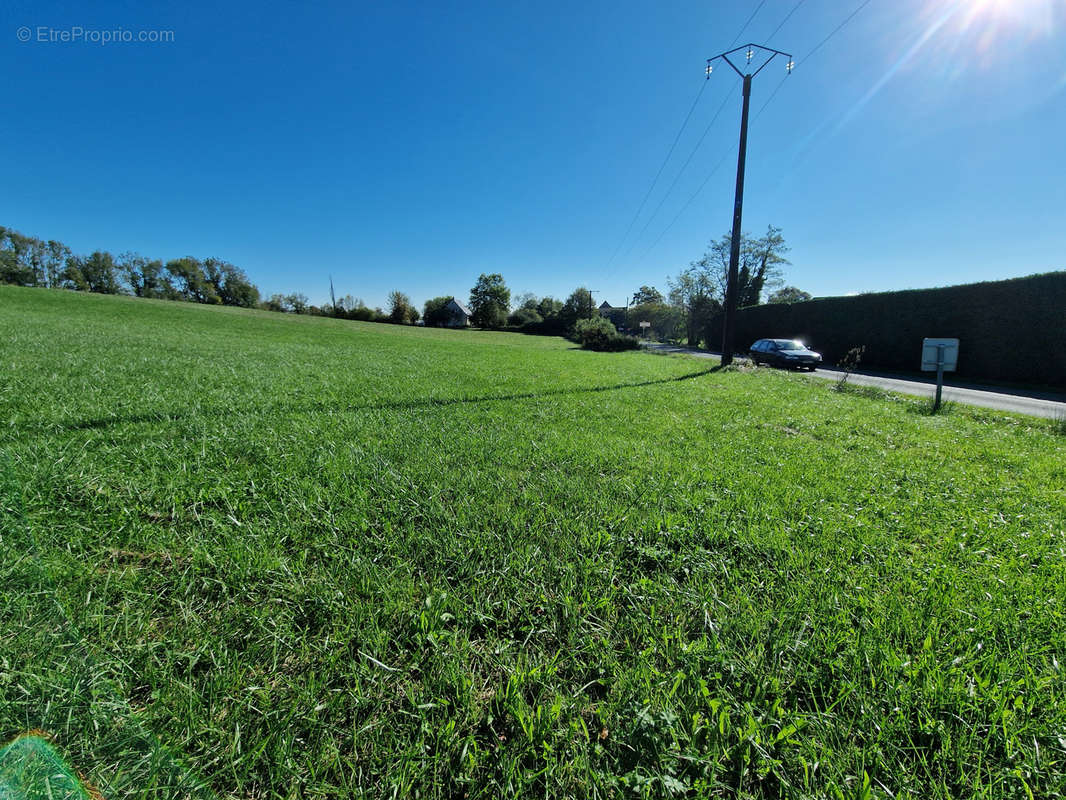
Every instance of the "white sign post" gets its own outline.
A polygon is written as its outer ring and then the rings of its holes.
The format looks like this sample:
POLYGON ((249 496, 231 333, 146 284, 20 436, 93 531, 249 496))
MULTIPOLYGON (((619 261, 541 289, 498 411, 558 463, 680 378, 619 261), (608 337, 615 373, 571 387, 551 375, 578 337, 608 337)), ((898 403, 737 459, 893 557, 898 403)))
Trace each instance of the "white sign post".
POLYGON ((944 371, 952 372, 956 370, 959 350, 959 338, 925 338, 923 342, 922 359, 921 367, 922 371, 937 371, 937 382, 934 406, 934 411, 939 411, 941 404, 944 371))
POLYGON ((650 328, 651 324, 649 321, 640 321, 639 325, 643 330, 646 339, 647 337, 647 329, 650 328))

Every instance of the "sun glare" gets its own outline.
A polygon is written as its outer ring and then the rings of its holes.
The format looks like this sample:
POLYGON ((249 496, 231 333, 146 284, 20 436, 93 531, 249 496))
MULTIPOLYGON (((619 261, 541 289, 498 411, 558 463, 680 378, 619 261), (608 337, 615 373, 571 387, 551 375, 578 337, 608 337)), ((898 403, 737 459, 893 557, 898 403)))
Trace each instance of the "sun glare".
MULTIPOLYGON (((983 53, 987 53, 1000 44, 1020 39, 1032 39, 1054 35, 1056 23, 1056 5, 1061 12, 1062 0, 951 0, 947 4, 953 17, 952 24, 956 34, 966 39, 983 53)), ((934 4, 941 10, 946 6, 943 0, 934 4)))

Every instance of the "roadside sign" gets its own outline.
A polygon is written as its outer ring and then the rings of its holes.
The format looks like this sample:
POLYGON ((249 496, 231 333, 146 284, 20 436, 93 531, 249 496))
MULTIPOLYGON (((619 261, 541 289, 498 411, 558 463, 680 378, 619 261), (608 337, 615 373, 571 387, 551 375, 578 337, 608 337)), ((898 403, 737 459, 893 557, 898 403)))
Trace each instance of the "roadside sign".
POLYGON ((651 323, 647 321, 641 321, 638 325, 642 328, 649 328, 651 325, 651 323))
POLYGON ((921 371, 936 371, 941 370, 947 372, 956 372, 959 349, 959 338, 924 338, 923 343, 921 371))
POLYGON ((939 410, 941 405, 944 371, 956 371, 959 347, 959 338, 925 338, 923 342, 921 371, 935 371, 937 375, 936 393, 934 403, 934 412, 939 410))

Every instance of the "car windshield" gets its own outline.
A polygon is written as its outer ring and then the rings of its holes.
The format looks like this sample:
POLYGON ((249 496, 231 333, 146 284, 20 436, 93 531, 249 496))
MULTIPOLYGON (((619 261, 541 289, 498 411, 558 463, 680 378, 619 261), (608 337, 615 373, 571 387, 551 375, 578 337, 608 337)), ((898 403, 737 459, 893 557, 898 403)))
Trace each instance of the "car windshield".
POLYGON ((783 350, 802 350, 806 349, 802 342, 794 341, 778 340, 776 343, 778 349, 783 350))

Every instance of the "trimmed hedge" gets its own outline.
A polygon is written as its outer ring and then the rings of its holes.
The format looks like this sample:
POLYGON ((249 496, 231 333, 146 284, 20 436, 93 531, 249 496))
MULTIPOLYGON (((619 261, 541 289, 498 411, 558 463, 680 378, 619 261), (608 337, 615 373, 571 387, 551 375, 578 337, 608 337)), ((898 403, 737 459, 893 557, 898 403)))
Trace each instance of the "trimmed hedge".
MULTIPOLYGON (((914 290, 817 299, 800 303, 760 305, 739 310, 737 317, 737 346, 742 352, 759 337, 796 338, 822 353, 825 364, 836 364, 853 346, 866 345, 862 366, 914 372, 919 369, 922 340, 926 337, 955 337, 961 339, 957 377, 1009 381, 1066 387, 1066 270, 1014 279, 923 290, 914 290)), ((710 324, 706 333, 712 346, 722 338, 722 319, 719 314, 710 324)))

